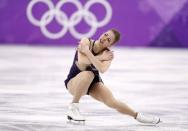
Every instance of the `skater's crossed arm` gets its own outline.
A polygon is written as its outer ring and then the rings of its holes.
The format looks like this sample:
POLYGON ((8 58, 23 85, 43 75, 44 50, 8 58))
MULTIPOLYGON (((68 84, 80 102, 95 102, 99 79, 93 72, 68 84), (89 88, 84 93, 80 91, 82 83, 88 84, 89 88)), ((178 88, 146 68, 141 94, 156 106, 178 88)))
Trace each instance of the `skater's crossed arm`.
POLYGON ((80 42, 78 47, 78 51, 83 54, 86 55, 89 60, 97 69, 98 71, 99 69, 99 72, 103 73, 107 71, 107 70, 110 66, 111 62, 113 58, 113 52, 111 51, 103 51, 103 53, 97 56, 94 56, 91 52, 89 48, 90 43, 88 39, 87 38, 83 38, 80 42))
POLYGON ((111 64, 111 60, 107 61, 100 61, 89 51, 87 51, 86 54, 88 58, 92 63, 99 71, 101 73, 103 73, 107 71, 111 64))

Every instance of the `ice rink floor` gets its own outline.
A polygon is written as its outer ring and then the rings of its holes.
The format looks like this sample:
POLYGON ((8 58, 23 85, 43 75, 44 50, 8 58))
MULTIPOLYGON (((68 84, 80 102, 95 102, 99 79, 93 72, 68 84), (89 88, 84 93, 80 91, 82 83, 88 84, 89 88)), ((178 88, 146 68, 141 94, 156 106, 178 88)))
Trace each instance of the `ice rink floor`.
POLYGON ((65 114, 72 97, 65 88, 64 83, 64 79, 65 79, 73 60, 75 49, 62 47, 40 47, 18 46, 0 46, 0 131, 188 131, 188 50, 182 49, 167 49, 121 48, 114 48, 115 58, 109 70, 104 74, 101 75, 104 82, 111 90, 117 99, 124 101, 137 111, 157 115, 161 117, 163 123, 155 126, 141 124, 129 117, 118 113, 114 110, 107 107, 88 96, 83 96, 80 102, 81 106, 80 110, 86 117, 87 121, 84 123, 73 123, 66 120, 65 114))

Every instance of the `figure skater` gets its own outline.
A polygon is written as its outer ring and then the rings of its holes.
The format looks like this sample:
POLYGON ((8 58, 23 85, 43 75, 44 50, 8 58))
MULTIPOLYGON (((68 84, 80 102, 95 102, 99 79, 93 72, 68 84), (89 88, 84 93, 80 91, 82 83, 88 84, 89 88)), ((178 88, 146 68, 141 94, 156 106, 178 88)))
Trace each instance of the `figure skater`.
POLYGON ((80 121, 85 121, 85 117, 79 113, 79 102, 80 98, 84 95, 89 95, 93 98, 103 103, 109 107, 114 109, 123 114, 128 115, 132 117, 138 121, 144 123, 157 124, 160 122, 160 118, 156 116, 150 116, 137 112, 132 109, 126 104, 125 103, 120 101, 115 98, 114 97, 112 93, 103 82, 100 76, 99 72, 101 73, 105 73, 109 68, 114 57, 113 52, 109 48, 113 45, 118 42, 120 38, 120 34, 117 30, 113 29, 111 29, 101 35, 98 40, 93 40, 89 38, 82 38, 79 43, 77 48, 76 51, 72 66, 66 80, 65 81, 65 85, 68 90, 73 97, 72 101, 69 106, 67 114, 67 116, 69 120, 80 121))

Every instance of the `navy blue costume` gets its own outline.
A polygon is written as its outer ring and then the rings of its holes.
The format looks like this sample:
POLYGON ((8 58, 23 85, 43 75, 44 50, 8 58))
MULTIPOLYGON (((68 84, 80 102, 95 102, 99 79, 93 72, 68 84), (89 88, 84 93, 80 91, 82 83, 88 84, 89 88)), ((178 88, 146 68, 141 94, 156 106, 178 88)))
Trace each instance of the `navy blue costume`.
MULTIPOLYGON (((65 83, 66 88, 67 88, 67 84, 69 81, 71 79, 81 72, 81 70, 77 67, 76 62, 77 60, 78 62, 78 51, 76 51, 74 58, 73 63, 70 70, 66 80, 64 81, 65 83)), ((94 76, 94 78, 89 87, 87 93, 88 96, 91 89, 92 89, 94 84, 98 82, 103 82, 100 76, 99 72, 92 63, 89 67, 88 65, 85 71, 89 71, 93 72, 94 76)), ((95 43, 95 42, 96 41, 92 42, 91 41, 89 38, 90 43, 90 47, 89 47, 94 56, 98 55, 93 51, 93 47, 95 43)))

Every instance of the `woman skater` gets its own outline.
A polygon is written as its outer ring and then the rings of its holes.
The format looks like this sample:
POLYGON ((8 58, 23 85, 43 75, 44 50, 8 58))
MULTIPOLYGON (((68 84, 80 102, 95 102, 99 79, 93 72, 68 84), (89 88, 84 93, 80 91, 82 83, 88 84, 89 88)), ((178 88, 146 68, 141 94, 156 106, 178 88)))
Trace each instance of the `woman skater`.
POLYGON ((111 62, 114 58, 113 53, 109 48, 117 42, 120 38, 120 34, 117 30, 111 29, 100 36, 98 40, 93 40, 86 38, 81 39, 77 48, 72 66, 65 82, 66 87, 73 97, 72 102, 70 103, 67 115, 68 119, 71 119, 77 121, 85 121, 85 117, 81 115, 79 111, 79 102, 80 98, 84 95, 89 95, 93 98, 103 103, 109 107, 114 109, 123 114, 128 115, 132 117, 138 121, 143 123, 147 123, 156 124, 160 122, 160 118, 159 118, 155 116, 147 116, 137 112, 130 108, 129 106, 115 98, 114 97, 111 91, 106 87, 101 78, 99 72, 102 73, 106 72, 110 66, 111 62))

